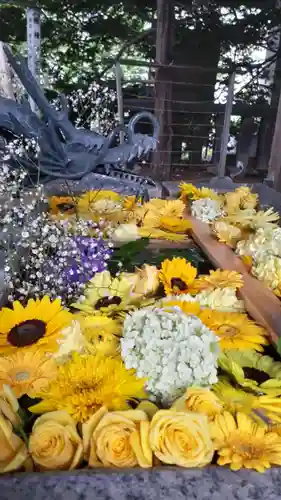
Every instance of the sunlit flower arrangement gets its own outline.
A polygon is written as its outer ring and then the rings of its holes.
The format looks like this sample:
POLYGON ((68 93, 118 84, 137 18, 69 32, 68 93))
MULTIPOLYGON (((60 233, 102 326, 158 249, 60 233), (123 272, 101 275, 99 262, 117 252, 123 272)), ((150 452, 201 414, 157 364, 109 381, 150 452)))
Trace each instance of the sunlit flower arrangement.
MULTIPOLYGON (((184 218, 192 203, 205 207, 212 206, 217 215, 205 218, 211 227, 225 219, 224 239, 229 226, 237 228, 241 235, 258 234, 275 224, 276 216, 270 211, 260 213, 256 210, 257 197, 244 188, 235 196, 222 196, 207 188, 198 188, 182 183, 180 200, 153 199, 145 203, 135 197, 126 197, 110 191, 91 191, 78 196, 53 197, 46 201, 40 189, 28 199, 20 196, 16 205, 13 190, 9 194, 10 204, 4 203, 1 214, 4 229, 6 258, 5 269, 8 293, 0 311, 0 466, 0 473, 69 470, 85 467, 129 468, 134 467, 149 468, 163 464, 185 467, 202 467, 212 464, 238 470, 244 467, 263 472, 268 466, 281 464, 281 434, 278 430, 281 423, 281 361, 276 353, 273 359, 266 330, 249 318, 238 291, 243 287, 243 276, 234 271, 214 269, 204 260, 204 272, 192 259, 192 253, 163 257, 155 264, 152 256, 131 270, 129 253, 146 239, 188 240, 191 223, 184 218), (111 267, 122 248, 125 256, 120 266, 111 267)), ((274 229, 273 241, 267 245, 268 253, 278 246, 278 232, 274 229)), ((254 262, 259 248, 253 240, 251 256, 254 262)))

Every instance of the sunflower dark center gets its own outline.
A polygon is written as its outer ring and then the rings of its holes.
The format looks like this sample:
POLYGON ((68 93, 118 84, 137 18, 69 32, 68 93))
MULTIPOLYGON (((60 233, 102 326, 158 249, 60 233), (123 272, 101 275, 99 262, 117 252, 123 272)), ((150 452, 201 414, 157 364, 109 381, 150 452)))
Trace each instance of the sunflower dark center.
POLYGON ((59 203, 61 204, 57 204, 57 208, 60 210, 58 211, 65 212, 69 211, 74 210, 74 204, 68 203, 59 203))
POLYGON ((41 338, 45 335, 46 329, 46 324, 40 320, 35 319, 31 320, 27 320, 13 327, 10 331, 7 337, 8 342, 12 345, 16 347, 22 347, 31 345, 37 342, 41 338))
POLYGON ((270 379, 270 377, 266 372, 256 369, 257 368, 244 367, 243 369, 244 375, 246 378, 254 380, 259 384, 261 384, 265 382, 270 379))
POLYGON ((111 305, 120 305, 122 301, 122 299, 118 296, 109 296, 101 298, 96 302, 95 309, 97 310, 103 307, 108 307, 111 305))
POLYGON ((179 278, 172 278, 171 283, 171 285, 172 289, 176 291, 176 290, 183 291, 187 289, 187 286, 185 282, 179 278))

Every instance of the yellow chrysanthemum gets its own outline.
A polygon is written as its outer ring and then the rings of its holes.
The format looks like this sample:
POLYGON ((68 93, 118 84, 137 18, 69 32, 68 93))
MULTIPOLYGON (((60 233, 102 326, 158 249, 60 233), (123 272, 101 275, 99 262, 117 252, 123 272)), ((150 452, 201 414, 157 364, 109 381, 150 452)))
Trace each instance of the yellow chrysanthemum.
POLYGON ((113 279, 108 271, 104 271, 96 274, 92 280, 87 285, 85 291, 85 299, 72 305, 73 307, 80 310, 85 313, 90 315, 97 314, 107 314, 115 311, 127 309, 130 300, 130 296, 132 285, 129 280, 121 275, 113 279))
POLYGON ((189 411, 206 415, 210 421, 214 419, 214 417, 222 412, 224 407, 222 402, 210 389, 199 387, 189 387, 184 395, 173 403, 172 408, 177 411, 189 411))
POLYGON ((32 347, 36 347, 43 352, 54 352, 58 350, 59 346, 58 341, 61 331, 72 322, 73 315, 63 308, 59 299, 51 302, 49 296, 44 296, 42 300, 35 300, 30 299, 25 307, 16 300, 13 304, 13 309, 3 308, 0 314, 0 353, 7 355, 16 351, 20 348, 25 349, 32 347))
POLYGON ((231 288, 235 290, 240 289, 243 285, 243 280, 241 274, 235 271, 221 270, 211 270, 209 275, 201 275, 194 283, 194 288, 198 290, 198 291, 209 290, 221 289, 226 288, 231 288))
POLYGON ((40 391, 51 382, 50 381, 56 377, 57 367, 54 359, 44 356, 40 351, 34 350, 29 350, 27 351, 21 350, 7 357, 0 357, 0 390, 3 390, 3 385, 7 385, 12 388, 17 398, 19 398, 23 395, 26 394, 32 397, 32 393, 40 391))
POLYGON ((233 312, 220 312, 209 309, 205 309, 200 314, 201 321, 219 337, 221 350, 234 349, 245 350, 250 349, 254 349, 258 351, 263 351, 263 345, 268 344, 267 334, 266 330, 249 319, 247 315, 233 312))
POLYGON ((167 200, 163 206, 160 210, 160 213, 161 217, 171 217, 180 218, 183 216, 185 208, 185 204, 180 200, 167 200))
POLYGON ((279 214, 272 209, 274 208, 270 208, 264 211, 256 211, 253 209, 241 210, 236 212, 235 214, 226 216, 224 219, 225 222, 231 225, 236 225, 241 228, 247 228, 252 229, 265 228, 270 224, 276 225, 279 219, 279 214))
POLYGON ((100 408, 104 406, 109 410, 124 410, 129 408, 128 402, 130 399, 145 398, 146 395, 144 389, 145 380, 136 378, 134 370, 127 370, 120 359, 101 356, 93 356, 73 355, 73 359, 65 364, 59 367, 57 378, 45 389, 36 395, 43 400, 29 409, 34 413, 44 413, 57 410, 65 410, 78 422, 85 422, 100 408))
POLYGON ((53 215, 71 215, 75 213, 76 211, 76 205, 77 205, 76 201, 74 197, 66 196, 68 197, 61 197, 53 196, 48 199, 49 206, 50 212, 53 215))
POLYGON ((277 465, 281 465, 281 438, 275 433, 267 431, 266 428, 262 427, 255 423, 246 415, 242 413, 238 413, 235 418, 227 411, 222 414, 216 416, 214 422, 210 424, 210 429, 215 448, 219 456, 217 463, 222 466, 229 465, 232 471, 236 471, 244 467, 248 469, 254 469, 259 472, 263 472, 271 466, 271 464, 277 465))
POLYGON ((168 309, 172 308, 176 308, 180 309, 187 315, 193 315, 198 316, 200 312, 200 304, 197 302, 192 302, 176 300, 166 300, 162 302, 162 304, 163 308, 168 309))
POLYGON ((189 200, 192 201, 196 200, 200 198, 200 193, 199 189, 195 186, 193 184, 189 183, 182 182, 179 186, 180 190, 180 199, 184 201, 185 203, 189 201, 189 200))
POLYGON ((116 356, 120 350, 120 338, 122 334, 122 325, 118 321, 108 317, 100 315, 97 316, 93 315, 88 316, 78 316, 82 331, 86 341, 86 350, 91 354, 98 354, 106 356, 116 356))
POLYGON ((281 399, 278 397, 274 397, 265 395, 259 396, 253 393, 247 392, 239 388, 234 388, 226 379, 222 378, 216 384, 212 386, 212 390, 222 402, 226 410, 234 414, 237 412, 242 412, 250 416, 254 420, 264 426, 270 423, 281 422, 281 399))
POLYGON ((230 247, 232 248, 236 248, 237 243, 242 239, 242 233, 241 229, 234 226, 235 225, 227 224, 224 220, 214 221, 212 228, 213 232, 218 240, 219 242, 224 243, 230 247))
POLYGON ((159 279, 161 283, 163 283, 166 295, 187 294, 189 288, 193 283, 197 275, 197 269, 190 264, 186 259, 177 257, 171 260, 165 259, 162 263, 159 275, 159 279))
POLYGON ((219 360, 219 364, 222 369, 234 378, 237 383, 242 387, 249 388, 260 394, 264 393, 269 395, 276 396, 281 394, 281 363, 275 361, 269 356, 262 355, 254 351, 250 350, 245 352, 237 351, 230 351, 222 354, 219 360))
POLYGON ((161 216, 160 219, 159 224, 161 229, 175 233, 186 233, 190 228, 191 230, 192 226, 191 222, 182 218, 177 217, 173 217, 161 216))

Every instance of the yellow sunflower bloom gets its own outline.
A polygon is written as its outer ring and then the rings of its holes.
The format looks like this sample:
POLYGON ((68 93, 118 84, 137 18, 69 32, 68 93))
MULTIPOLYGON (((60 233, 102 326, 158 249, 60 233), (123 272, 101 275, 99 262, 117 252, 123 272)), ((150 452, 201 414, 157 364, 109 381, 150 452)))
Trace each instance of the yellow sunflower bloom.
POLYGON ((126 309, 129 307, 130 297, 132 286, 131 282, 121 275, 113 279, 108 271, 104 271, 100 273, 96 273, 94 277, 87 285, 85 291, 85 298, 80 302, 72 304, 73 307, 83 312, 83 313, 93 315, 107 314, 126 309))
POLYGON ((281 395, 281 363, 275 361, 269 356, 262 355, 252 350, 248 351, 230 351, 222 354, 219 360, 219 365, 225 372, 232 376, 239 385, 246 388, 249 388, 259 394, 266 394, 274 396, 281 395))
POLYGON ((40 351, 34 350, 19 350, 18 352, 6 357, 0 357, 0 390, 3 390, 3 386, 7 385, 12 388, 16 397, 19 398, 23 395, 26 394, 32 397, 32 393, 37 392, 41 390, 48 385, 50 381, 56 377, 57 369, 55 360, 49 357, 44 356, 40 351))
POLYGON ((186 259, 177 257, 171 260, 165 259, 162 263, 159 275, 159 281, 163 284, 166 295, 187 294, 197 275, 197 269, 190 264, 186 259))
POLYGON ((226 411, 225 413, 216 416, 214 422, 210 424, 210 430, 214 445, 219 456, 217 463, 222 466, 229 465, 232 471, 236 471, 244 467, 248 469, 254 469, 259 472, 263 472, 271 466, 271 464, 277 465, 281 465, 281 438, 275 433, 269 431, 255 423, 246 415, 242 413, 237 413, 236 418, 226 411))
POLYGON ((236 349, 245 350, 254 349, 258 351, 263 351, 263 346, 268 344, 267 334, 266 330, 250 320, 246 314, 231 312, 220 312, 210 309, 202 310, 199 316, 202 322, 209 328, 214 331, 220 340, 220 346, 222 350, 236 349))
POLYGON ((120 338, 122 334, 122 324, 116 320, 102 315, 95 316, 95 315, 86 316, 78 316, 82 331, 86 341, 86 350, 91 354, 98 354, 106 356, 111 356, 113 357, 119 354, 120 350, 120 338))
POLYGON ((61 331, 66 327, 72 323, 73 315, 63 308, 59 299, 57 299, 51 302, 49 296, 44 296, 42 300, 36 300, 30 299, 25 307, 20 302, 14 301, 12 309, 3 308, 0 314, 0 353, 7 355, 16 351, 20 348, 27 349, 31 347, 35 347, 43 352, 54 352, 58 350, 61 331))
POLYGON ((209 275, 202 275, 195 281, 194 286, 198 291, 207 290, 211 290, 227 288, 231 288, 235 290, 239 289, 243 286, 243 282, 242 275, 235 271, 222 270, 218 269, 219 270, 211 270, 209 275))
POLYGON ((74 214, 76 211, 76 205, 77 205, 76 201, 74 197, 66 196, 68 197, 61 197, 53 196, 48 199, 50 213, 53 215, 65 215, 65 216, 74 214))
POLYGON ((145 380, 136 378, 134 370, 127 370, 120 359, 101 356, 85 355, 73 355, 73 359, 58 368, 58 373, 57 377, 48 387, 37 394, 37 397, 43 398, 41 402, 29 408, 32 413, 44 413, 57 410, 65 410, 78 422, 85 422, 99 409, 104 406, 109 410, 125 410, 129 408, 128 400, 133 399, 141 399, 147 397, 144 388, 145 380))

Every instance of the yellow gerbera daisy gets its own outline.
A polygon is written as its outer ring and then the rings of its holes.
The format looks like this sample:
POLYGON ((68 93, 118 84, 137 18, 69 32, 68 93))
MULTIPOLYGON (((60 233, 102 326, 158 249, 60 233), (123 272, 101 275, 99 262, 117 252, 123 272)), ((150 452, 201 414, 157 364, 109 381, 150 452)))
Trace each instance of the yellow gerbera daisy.
POLYGON ((159 279, 163 284, 166 295, 184 294, 188 293, 189 288, 193 283, 196 277, 197 273, 197 269, 190 264, 186 259, 177 257, 171 260, 165 259, 162 263, 159 275, 159 279))
POLYGON ((3 385, 7 385, 12 388, 17 398, 19 398, 23 395, 26 394, 30 396, 35 392, 41 391, 44 387, 48 385, 50 381, 56 377, 57 367, 54 359, 44 356, 39 350, 29 350, 27 351, 21 350, 7 357, 0 357, 0 390, 3 390, 3 385))
POLYGON ((100 408, 104 406, 109 410, 126 410, 129 406, 128 401, 131 399, 145 398, 146 396, 144 389, 145 380, 136 378, 134 370, 127 370, 120 359, 101 356, 93 356, 73 355, 73 359, 65 364, 59 367, 57 378, 48 387, 36 395, 44 400, 29 409, 34 413, 44 413, 57 410, 65 410, 78 422, 85 422, 100 408))
POLYGON ((209 309, 205 309, 200 314, 200 319, 207 327, 214 331, 220 340, 220 346, 222 350, 233 349, 245 350, 254 349, 258 351, 263 351, 263 346, 268 344, 267 334, 266 330, 250 320, 246 314, 231 312, 220 312, 209 309))
POLYGON ((235 290, 239 289, 243 286, 243 282, 242 275, 235 271, 223 270, 217 269, 219 270, 211 270, 209 275, 202 275, 195 281, 194 286, 199 291, 205 290, 216 289, 231 288, 235 290))
POLYGON ((100 273, 97 273, 91 281, 86 286, 84 299, 79 302, 71 305, 87 314, 93 315, 94 314, 100 315, 101 314, 108 314, 112 312, 128 308, 132 286, 129 280, 121 275, 113 279, 108 271, 104 271, 100 273))
POLYGON ((167 308, 178 308, 182 310, 186 315, 193 315, 198 316, 200 312, 200 304, 197 302, 192 302, 176 300, 166 300, 162 302, 162 306, 166 309, 167 308))
POLYGON ((212 390, 222 402, 226 410, 234 414, 237 412, 242 412, 249 415, 253 420, 258 421, 261 425, 265 425, 276 422, 281 422, 281 399, 278 397, 273 397, 265 395, 261 396, 248 392, 246 392, 241 388, 234 388, 226 379, 222 378, 216 384, 212 386, 212 390))
POLYGON ((122 334, 122 324, 116 320, 102 315, 95 316, 94 314, 89 316, 78 316, 82 331, 86 341, 86 349, 91 354, 100 354, 106 356, 116 356, 120 350, 120 338, 122 334))
POLYGON ((44 296, 42 300, 36 300, 30 299, 25 308, 19 301, 14 301, 12 309, 7 308, 3 308, 0 315, 0 353, 5 354, 13 353, 20 348, 26 349, 31 346, 35 346, 43 352, 54 352, 58 350, 59 346, 58 341, 61 331, 72 322, 73 315, 62 307, 60 299, 57 299, 51 302, 49 296, 44 296))
POLYGON ((72 197, 69 196, 65 197, 60 197, 54 196, 49 198, 48 203, 49 201, 49 205, 50 213, 53 215, 70 215, 75 213, 76 211, 76 204, 77 206, 76 200, 72 197))
POLYGON ((214 422, 210 424, 210 430, 215 449, 217 450, 219 457, 217 461, 218 465, 230 465, 231 470, 236 471, 244 467, 248 469, 254 469, 259 472, 263 472, 270 467, 271 464, 277 465, 281 465, 281 438, 275 433, 269 431, 255 423, 246 415, 242 413, 237 413, 236 418, 226 411, 222 414, 216 416, 214 422))
POLYGON ((175 233, 186 233, 190 228, 191 230, 192 226, 191 222, 182 218, 177 217, 173 217, 161 216, 160 219, 159 224, 161 229, 169 231, 175 233))
POLYGON ((219 360, 219 364, 222 369, 233 377, 240 386, 251 389, 260 394, 264 393, 269 395, 276 396, 281 394, 281 363, 275 361, 269 356, 262 355, 252 350, 247 351, 230 351, 222 354, 219 360))

